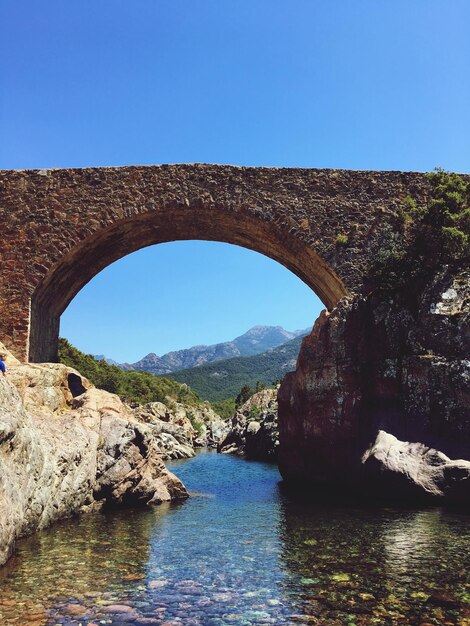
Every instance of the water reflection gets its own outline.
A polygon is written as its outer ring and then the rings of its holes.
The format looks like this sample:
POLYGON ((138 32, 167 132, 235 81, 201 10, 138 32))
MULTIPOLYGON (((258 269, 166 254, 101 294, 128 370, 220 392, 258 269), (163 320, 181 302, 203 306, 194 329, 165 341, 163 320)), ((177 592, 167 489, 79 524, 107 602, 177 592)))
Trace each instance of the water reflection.
POLYGON ((470 522, 468 517, 447 513, 438 509, 416 511, 374 508, 366 509, 343 508, 331 505, 306 507, 299 502, 283 501, 282 537, 283 541, 282 559, 290 575, 285 582, 285 593, 296 599, 303 613, 318 619, 321 624, 415 624, 469 624, 465 621, 470 615, 470 556, 468 548, 470 544, 470 522))
POLYGON ((150 624, 172 626, 280 625, 315 624, 319 626, 421 624, 469 626, 470 577, 470 519, 436 509, 419 511, 308 505, 281 494, 275 467, 214 454, 203 454, 189 461, 174 463, 172 468, 197 495, 183 504, 161 506, 152 511, 125 511, 86 516, 63 523, 20 543, 16 558, 2 571, 0 582, 0 616, 3 624, 41 626, 91 624, 150 624))
POLYGON ((385 557, 388 574, 391 578, 405 576, 418 565, 424 566, 427 560, 431 562, 435 560, 435 551, 439 543, 439 536, 445 524, 441 510, 434 509, 424 511, 412 512, 398 519, 392 519, 383 525, 381 538, 385 549, 385 557))

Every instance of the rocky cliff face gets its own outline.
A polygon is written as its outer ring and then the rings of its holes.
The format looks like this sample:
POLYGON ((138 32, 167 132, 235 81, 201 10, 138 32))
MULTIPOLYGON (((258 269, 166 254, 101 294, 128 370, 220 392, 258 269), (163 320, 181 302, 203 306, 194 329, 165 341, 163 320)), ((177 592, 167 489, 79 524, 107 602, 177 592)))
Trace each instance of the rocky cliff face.
POLYGON ((280 452, 279 458, 282 475, 289 481, 306 481, 325 486, 337 485, 341 489, 357 487, 384 495, 390 490, 399 494, 443 496, 470 502, 470 365, 469 356, 470 280, 468 272, 453 273, 446 268, 419 292, 402 294, 392 299, 372 295, 343 302, 329 314, 322 312, 311 334, 303 341, 296 372, 286 375, 279 392, 280 452), (464 460, 452 466, 451 458, 464 460), (438 465, 442 471, 432 473, 438 465))
POLYGON ((114 395, 95 389, 76 371, 59 364, 22 365, 8 354, 8 378, 0 377, 0 563, 6 562, 17 538, 47 526, 62 517, 103 507, 148 505, 188 497, 183 484, 165 468, 152 427, 138 420, 136 415, 114 395))
POLYGON ((255 394, 244 403, 232 418, 229 431, 219 445, 217 451, 228 454, 235 454, 252 459, 267 461, 276 461, 279 443, 277 393, 277 389, 265 389, 255 394))

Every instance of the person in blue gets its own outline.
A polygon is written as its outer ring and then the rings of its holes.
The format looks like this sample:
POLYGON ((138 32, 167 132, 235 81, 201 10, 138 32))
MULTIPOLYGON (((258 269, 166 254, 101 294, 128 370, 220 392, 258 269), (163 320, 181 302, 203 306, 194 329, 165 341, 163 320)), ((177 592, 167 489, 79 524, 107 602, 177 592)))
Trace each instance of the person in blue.
POLYGON ((6 376, 6 367, 5 362, 6 356, 2 354, 0 354, 0 371, 1 371, 3 376, 6 376))

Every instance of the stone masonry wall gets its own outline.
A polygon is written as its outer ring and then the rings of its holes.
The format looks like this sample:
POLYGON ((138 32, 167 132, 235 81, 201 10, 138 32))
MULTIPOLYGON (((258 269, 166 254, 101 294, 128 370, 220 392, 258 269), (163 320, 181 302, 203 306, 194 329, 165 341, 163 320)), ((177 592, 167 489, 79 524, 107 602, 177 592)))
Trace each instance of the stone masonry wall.
POLYGON ((427 192, 427 177, 419 173, 262 168, 194 164, 105 168, 0 171, 0 338, 22 360, 43 361, 54 358, 60 315, 73 297, 99 271, 122 256, 145 246, 173 240, 198 239, 223 241, 253 249, 280 262, 311 286, 329 309, 346 294, 359 291, 374 239, 382 227, 396 218, 405 195, 423 199, 427 192), (345 246, 336 242, 338 234, 348 237, 345 246))

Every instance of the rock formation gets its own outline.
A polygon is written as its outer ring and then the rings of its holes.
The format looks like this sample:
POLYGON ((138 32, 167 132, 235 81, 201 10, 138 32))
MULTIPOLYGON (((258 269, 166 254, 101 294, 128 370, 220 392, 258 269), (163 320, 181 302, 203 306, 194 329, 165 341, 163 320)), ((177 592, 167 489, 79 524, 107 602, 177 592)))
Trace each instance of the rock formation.
POLYGON ((76 371, 61 364, 23 365, 7 354, 8 377, 0 377, 0 563, 4 563, 12 551, 16 539, 42 528, 61 518, 77 513, 106 507, 148 505, 188 497, 183 484, 164 467, 152 426, 138 420, 134 412, 115 395, 94 388, 76 371))
POLYGON ((330 314, 323 312, 317 321, 311 334, 303 342, 296 371, 287 375, 279 390, 280 470, 287 481, 307 481, 318 486, 336 485, 341 489, 369 485, 385 496, 391 472, 408 479, 393 483, 398 491, 409 492, 404 483, 411 482, 421 487, 415 491, 429 496, 470 501, 470 464, 459 461, 449 465, 450 458, 470 460, 470 394, 469 327, 470 277, 467 271, 454 272, 445 268, 428 283, 413 293, 409 290, 390 298, 375 294, 343 300, 330 314), (427 488, 429 465, 438 467, 445 477, 431 479, 439 486, 427 488), (401 451, 403 462, 393 462, 386 450, 401 451), (382 430, 402 442, 378 434, 382 430))
POLYGON ((148 424, 156 441, 163 459, 170 459, 189 458, 194 456, 194 451, 193 442, 197 434, 186 414, 184 410, 173 410, 168 406, 160 402, 153 402, 145 405, 139 406, 133 409, 134 417, 140 421, 148 424))
POLYGON ((218 442, 226 433, 229 425, 219 417, 207 403, 197 406, 190 406, 170 400, 166 404, 155 402, 136 407, 133 411, 134 417, 138 420, 148 424, 152 429, 152 433, 159 448, 163 459, 189 458, 195 455, 193 447, 216 446, 218 442))
POLYGON ((255 394, 240 407, 232 418, 230 430, 218 447, 219 452, 244 456, 250 459, 269 461, 276 461, 279 443, 277 395, 277 389, 265 389, 255 394))
POLYGON ((204 405, 191 409, 191 416, 198 429, 199 433, 197 438, 194 442, 195 445, 200 446, 217 447, 221 439, 223 439, 229 430, 229 425, 228 421, 223 419, 212 409, 207 402, 204 405))

